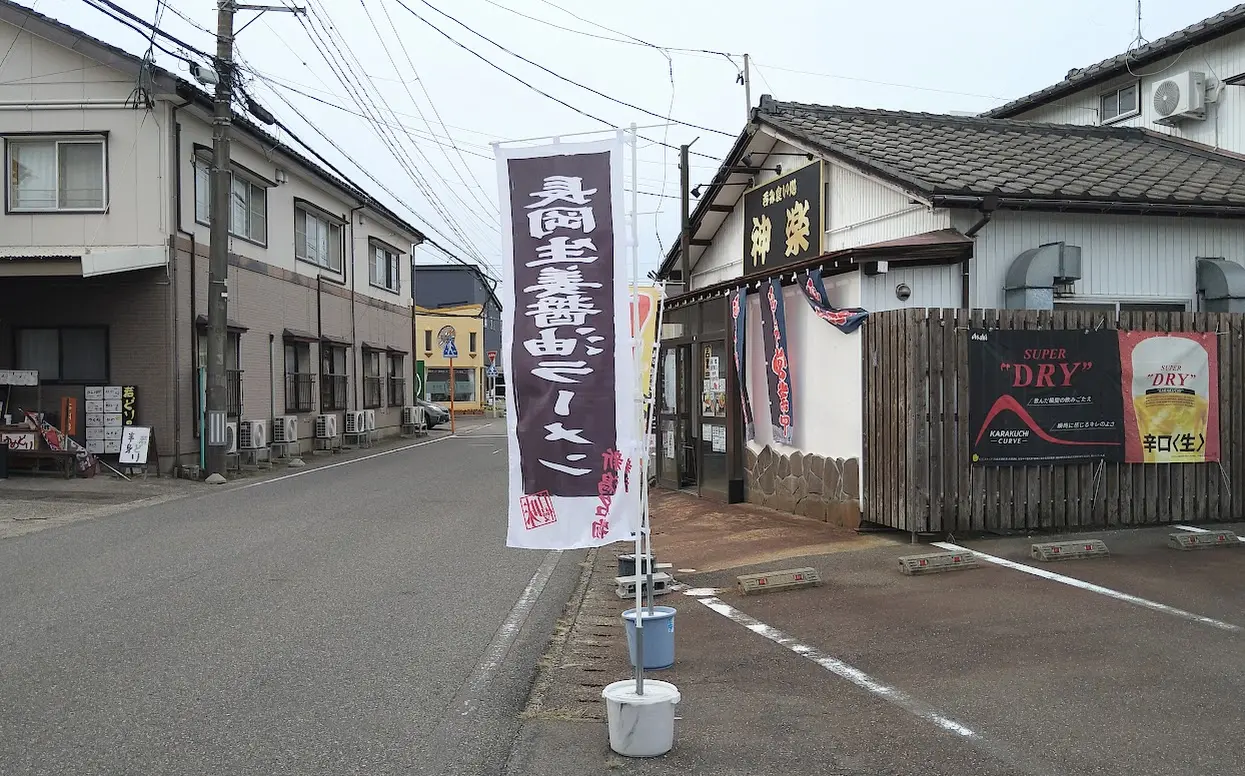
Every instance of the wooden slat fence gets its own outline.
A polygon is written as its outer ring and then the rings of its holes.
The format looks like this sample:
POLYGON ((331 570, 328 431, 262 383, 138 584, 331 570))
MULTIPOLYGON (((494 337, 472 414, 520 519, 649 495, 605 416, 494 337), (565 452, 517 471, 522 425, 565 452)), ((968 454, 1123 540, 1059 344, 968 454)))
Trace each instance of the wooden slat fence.
POLYGON ((1241 410, 1245 395, 1245 315, 1177 312, 1123 312, 1116 321, 1093 310, 1022 311, 1006 310, 911 309, 874 313, 863 328, 864 414, 864 519, 889 528, 937 534, 1060 530, 1183 522, 1194 523, 1241 520, 1245 500, 1245 411, 1241 410), (1094 463, 1029 466, 972 466, 969 456, 968 333, 970 328, 1051 330, 1100 328, 1133 330, 1218 332, 1221 462, 1201 464, 1138 464, 1094 463))

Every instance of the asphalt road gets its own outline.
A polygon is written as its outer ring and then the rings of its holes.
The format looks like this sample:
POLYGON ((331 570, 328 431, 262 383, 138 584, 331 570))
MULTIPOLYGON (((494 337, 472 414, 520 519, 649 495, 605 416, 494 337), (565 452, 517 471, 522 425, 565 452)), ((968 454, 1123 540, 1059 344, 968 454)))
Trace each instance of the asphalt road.
POLYGON ((509 550, 504 547, 505 451, 499 425, 396 453, 239 489, 212 493, 0 541, 0 774, 485 774, 502 772, 541 650, 578 576, 580 555, 509 550), (530 608, 513 612, 527 588, 530 608))

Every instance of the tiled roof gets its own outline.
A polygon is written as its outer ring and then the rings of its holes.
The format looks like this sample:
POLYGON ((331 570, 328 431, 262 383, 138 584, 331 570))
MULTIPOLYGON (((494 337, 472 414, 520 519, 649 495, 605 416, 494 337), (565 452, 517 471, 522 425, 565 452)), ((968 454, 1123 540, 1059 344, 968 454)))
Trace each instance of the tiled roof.
MULTIPOLYGON (((1004 118, 1013 116, 1076 91, 1128 72, 1129 68, 1138 68, 1181 53, 1188 48, 1225 35, 1245 27, 1245 4, 1241 4, 1138 48, 1087 67, 1072 70, 1063 81, 984 113, 983 117, 1004 118)), ((1224 78, 1235 74, 1227 73, 1224 78)))
POLYGON ((756 114, 758 121, 822 149, 828 155, 852 163, 911 192, 953 205, 954 198, 996 196, 1005 201, 1041 201, 1092 204, 1107 210, 1158 208, 1176 211, 1219 208, 1245 212, 1245 158, 1138 128, 1073 126, 996 119, 821 106, 777 102, 765 96, 756 114))

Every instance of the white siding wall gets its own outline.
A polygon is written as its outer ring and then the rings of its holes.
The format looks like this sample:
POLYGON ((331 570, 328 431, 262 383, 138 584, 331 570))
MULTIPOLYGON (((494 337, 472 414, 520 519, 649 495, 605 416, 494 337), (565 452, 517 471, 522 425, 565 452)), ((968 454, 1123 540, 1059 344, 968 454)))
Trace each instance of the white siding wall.
MULTIPOLYGON (((745 186, 729 186, 724 190, 740 198, 733 211, 728 215, 712 238, 713 244, 706 249, 691 271, 693 288, 700 288, 742 276, 744 256, 744 222, 742 200, 745 186)), ((808 164, 808 160, 795 156, 771 156, 766 160, 758 154, 754 158, 754 163, 770 167, 780 164, 787 173, 808 164)), ((778 177, 771 169, 762 172, 755 178, 753 188, 762 186, 778 177)), ((772 150, 772 154, 803 153, 803 150, 779 141, 772 150)))
POLYGON ((151 112, 123 107, 135 85, 133 78, 4 23, 0 23, 0 52, 8 52, 0 60, 0 135, 24 133, 107 133, 107 212, 103 214, 0 214, 0 255, 81 255, 87 247, 165 248, 169 231, 167 200, 162 194, 168 173, 167 111, 160 104, 151 112))
POLYGON ((923 205, 912 204, 910 196, 898 190, 843 166, 831 163, 829 167, 829 195, 830 201, 826 250, 830 251, 856 247, 950 227, 950 218, 947 210, 935 210, 923 205))
POLYGON ((1245 261, 1245 221, 1180 218, 1161 218, 1005 212, 997 212, 992 220, 977 236, 972 272, 973 307, 1003 307, 1004 299, 1003 284, 1006 271, 1013 259, 1022 252, 1045 243, 1063 241, 1082 248, 1082 279, 1077 283, 1076 295, 1117 299, 1192 300, 1196 295, 1195 258, 1200 257, 1222 257, 1239 262, 1245 261))
POLYGON ((861 277, 861 300, 859 305, 870 312, 917 307, 959 307, 961 292, 960 265, 898 268, 893 268, 885 274, 861 277), (904 302, 896 296, 895 290, 901 284, 906 284, 911 290, 911 296, 904 302))
MULTIPOLYGON (((295 258, 295 200, 301 200, 349 224, 354 203, 338 194, 328 185, 288 160, 261 150, 249 139, 236 132, 230 154, 234 163, 270 181, 276 181, 278 167, 286 171, 289 182, 267 189, 267 245, 259 245, 237 237, 230 237, 230 252, 311 277, 321 274, 350 284, 350 272, 339 275, 295 258)), ((406 306, 411 305, 410 246, 413 236, 398 233, 370 214, 355 212, 352 227, 345 227, 344 264, 350 262, 352 234, 354 253, 353 279, 355 291, 395 304, 406 306), (397 248, 405 254, 400 262, 400 290, 395 293, 369 284, 368 241, 372 236, 397 248)), ((182 125, 181 153, 182 187, 182 227, 195 234, 196 242, 210 244, 210 227, 195 221, 194 145, 211 147, 211 127, 203 117, 186 110, 178 115, 182 125)))
MULTIPOLYGON (((1189 70, 1204 72, 1208 81, 1225 79, 1245 72, 1245 31, 1239 31, 1208 43, 1187 50, 1181 54, 1136 70, 1141 76, 1140 115, 1117 123, 1121 126, 1138 126, 1236 152, 1245 152, 1245 87, 1224 87, 1217 104, 1207 104, 1207 118, 1201 121, 1188 120, 1173 128, 1154 123, 1153 92, 1157 83, 1177 73, 1189 70)), ((1099 123, 1100 96, 1104 93, 1139 79, 1135 76, 1127 74, 1110 82, 1090 87, 1054 103, 1033 109, 1015 118, 1035 121, 1091 125, 1099 123)))
MULTIPOLYGON (((769 444, 778 452, 788 454, 794 450, 839 458, 859 458, 862 454, 862 408, 861 337, 859 333, 847 335, 815 316, 800 290, 788 285, 783 293, 792 384, 795 436, 793 448, 773 443, 766 377, 766 364, 759 295, 753 293, 748 299, 747 369, 749 393, 756 425, 756 439, 749 445, 756 451, 769 444)), ((825 280, 830 301, 837 306, 849 306, 859 295, 858 275, 851 274, 825 280)))

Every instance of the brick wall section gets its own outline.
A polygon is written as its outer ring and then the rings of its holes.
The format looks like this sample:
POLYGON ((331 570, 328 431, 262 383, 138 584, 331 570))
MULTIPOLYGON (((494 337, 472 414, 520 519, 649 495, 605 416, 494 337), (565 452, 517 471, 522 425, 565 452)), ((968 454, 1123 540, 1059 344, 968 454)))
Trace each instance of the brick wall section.
MULTIPOLYGON (((164 471, 175 465, 175 375, 181 379, 181 449, 184 465, 197 463, 199 448, 196 413, 198 317, 207 315, 207 259, 205 246, 199 246, 193 261, 183 242, 171 267, 176 277, 178 363, 174 372, 174 333, 171 329, 168 304, 173 290, 172 274, 160 269, 93 278, 4 278, 5 305, 0 312, 0 369, 15 366, 14 329, 27 326, 109 326, 110 385, 136 385, 139 392, 138 424, 152 427, 164 471), (194 307, 191 303, 191 266, 194 270, 194 307)), ((348 405, 362 409, 362 342, 405 351, 406 401, 411 401, 414 363, 409 309, 369 299, 342 286, 302 276, 234 256, 229 273, 229 320, 243 327, 240 357, 243 373, 243 419, 266 419, 285 414, 284 329, 325 335, 356 343, 350 350, 348 405)), ((312 370, 317 374, 314 411, 300 415, 300 445, 303 453, 313 448, 314 418, 319 406, 319 345, 310 345, 312 370)), ((378 436, 395 436, 400 428, 401 406, 389 407, 387 384, 382 384, 382 408, 376 410, 378 436)), ((45 385, 41 397, 43 411, 58 412, 60 397, 68 395, 84 400, 84 386, 45 385)), ((37 400, 33 389, 15 389, 12 404, 33 409, 37 400)), ((382 377, 387 377, 388 363, 382 358, 382 377)), ((345 427, 339 411, 339 431, 345 427)))
MULTIPOLYGON (((327 279, 321 281, 232 255, 229 273, 229 320, 247 329, 241 336, 241 367, 244 371, 242 419, 268 419, 285 414, 284 347, 283 332, 287 329, 354 342, 349 352, 348 406, 362 409, 362 342, 408 351, 404 364, 407 399, 409 403, 413 384, 410 309, 384 304, 356 293, 352 306, 350 289, 327 279), (352 332, 351 307, 355 314, 352 332)), ((180 319, 188 322, 206 314, 207 290, 207 248, 199 244, 195 261, 195 312, 190 316, 188 290, 181 295, 187 304, 180 319)), ((300 449, 305 453, 314 447, 314 419, 319 410, 319 344, 310 345, 311 367, 316 376, 313 412, 299 414, 300 449)), ((395 436, 400 429, 401 406, 388 407, 388 391, 382 387, 382 408, 376 410, 378 436, 395 436)), ((188 431, 194 428, 194 395, 185 410, 183 450, 197 456, 198 442, 188 431)), ((197 361, 193 352, 183 348, 181 370, 192 382, 197 361)), ((191 258, 184 241, 177 252, 181 277, 188 278, 191 258)), ((339 433, 344 427, 343 412, 337 412, 339 433)), ((187 344, 194 332, 185 326, 187 344)), ((387 364, 382 361, 382 374, 387 374, 387 364)))
MULTIPOLYGON (((14 329, 27 327, 102 326, 109 327, 109 385, 135 385, 138 392, 138 424, 152 427, 162 466, 171 468, 174 443, 171 358, 172 340, 168 325, 170 284, 165 270, 149 270, 94 278, 3 278, 4 305, 0 312, 0 367, 15 366, 14 329)), ((84 386, 51 384, 42 386, 42 410, 58 414, 62 395, 79 398, 78 429, 84 428, 84 386)), ((36 410, 36 391, 28 387, 13 391, 13 405, 36 410)))

